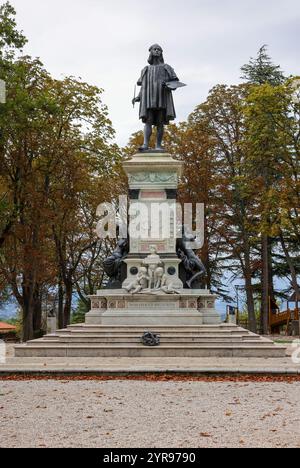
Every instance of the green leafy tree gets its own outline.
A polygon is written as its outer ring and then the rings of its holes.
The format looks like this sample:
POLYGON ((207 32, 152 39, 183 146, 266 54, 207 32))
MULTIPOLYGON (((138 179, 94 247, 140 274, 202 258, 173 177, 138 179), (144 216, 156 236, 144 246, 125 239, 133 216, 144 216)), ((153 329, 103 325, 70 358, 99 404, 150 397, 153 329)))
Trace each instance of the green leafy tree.
MULTIPOLYGON (((21 50, 28 41, 21 31, 18 31, 15 19, 16 13, 12 5, 8 1, 0 6, 0 80, 6 82, 9 80, 13 58, 17 52, 21 50)), ((5 240, 9 234, 13 225, 15 213, 11 212, 6 198, 7 192, 7 187, 3 184, 1 184, 0 189, 0 248, 4 244, 5 240)), ((6 118, 6 108, 5 104, 0 104, 0 134, 1 136, 2 129, 1 120, 6 118)))
POLYGON ((284 82, 284 76, 281 70, 279 65, 275 65, 272 61, 271 57, 267 54, 267 46, 263 45, 259 50, 256 58, 250 58, 249 63, 241 67, 241 71, 243 72, 242 78, 248 82, 254 84, 261 85, 267 83, 275 86, 280 84, 284 82))
POLYGON ((102 90, 76 79, 67 77, 63 80, 54 80, 39 60, 28 57, 10 58, 4 74, 7 85, 7 101, 0 115, 1 134, 0 139, 0 178, 4 196, 7 221, 2 230, 5 234, 0 260, 0 276, 10 288, 22 309, 23 337, 25 341, 32 338, 40 330, 42 322, 42 295, 45 289, 58 286, 61 293, 60 315, 63 326, 70 322, 73 290, 78 279, 78 269, 82 267, 82 259, 97 241, 94 230, 92 238, 91 222, 96 221, 96 206, 102 201, 109 201, 116 194, 120 157, 118 147, 112 142, 114 134, 107 110, 101 99, 102 90))
POLYGON ((189 119, 190 124, 206 135, 210 142, 207 157, 211 165, 211 177, 207 180, 210 185, 210 189, 207 204, 209 208, 208 217, 208 223, 211 223, 213 235, 211 245, 212 251, 217 253, 224 282, 224 273, 232 272, 232 279, 244 278, 250 329, 256 332, 256 320, 254 302, 254 288, 253 283, 257 265, 255 250, 256 238, 253 226, 255 222, 253 210, 252 183, 249 179, 245 164, 248 149, 245 144, 245 122, 243 110, 247 87, 243 85, 229 87, 222 85, 218 85, 211 90, 205 103, 197 107, 189 119))
POLYGON ((273 119, 270 114, 264 106, 268 97, 268 93, 272 93, 271 88, 279 86, 284 82, 284 77, 279 65, 275 65, 267 53, 267 49, 265 45, 260 48, 256 59, 250 59, 250 62, 242 67, 243 77, 252 86, 249 86, 249 94, 247 100, 248 106, 245 107, 245 111, 248 118, 246 123, 247 131, 247 143, 248 147, 253 170, 252 175, 256 181, 260 181, 259 189, 262 197, 266 202, 265 208, 260 212, 261 222, 260 224, 262 228, 260 233, 261 243, 261 301, 262 305, 261 322, 261 331, 266 334, 269 332, 268 324, 270 301, 275 302, 275 298, 273 281, 274 275, 272 261, 272 255, 273 242, 269 227, 271 222, 267 207, 270 193, 277 177, 274 172, 277 165, 278 159, 281 149, 281 144, 279 141, 279 136, 274 125, 273 119))

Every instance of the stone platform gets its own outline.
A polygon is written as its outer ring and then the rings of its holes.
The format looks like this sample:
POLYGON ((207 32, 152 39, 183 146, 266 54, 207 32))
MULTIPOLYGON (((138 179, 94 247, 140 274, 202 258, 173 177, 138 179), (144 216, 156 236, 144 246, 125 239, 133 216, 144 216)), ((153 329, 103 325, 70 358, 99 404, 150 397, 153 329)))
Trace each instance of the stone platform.
POLYGON ((180 294, 166 294, 162 292, 156 292, 155 294, 145 293, 134 295, 129 294, 122 290, 103 290, 97 291, 97 295, 91 297, 91 311, 86 314, 86 324, 91 325, 118 326, 158 327, 163 326, 193 326, 215 324, 219 324, 221 321, 219 313, 215 310, 215 304, 216 296, 212 294, 207 290, 181 290, 180 294))
POLYGON ((54 334, 50 334, 40 339, 30 341, 23 345, 15 345, 15 357, 50 357, 81 358, 85 357, 118 358, 169 358, 173 357, 183 358, 210 357, 245 358, 249 357, 256 358, 284 358, 286 353, 286 347, 276 345, 270 340, 263 338, 237 326, 228 324, 188 326, 155 326, 150 329, 161 336, 161 344, 157 347, 146 347, 139 341, 146 328, 138 326, 115 326, 80 324, 70 326, 66 329, 58 331, 54 334))

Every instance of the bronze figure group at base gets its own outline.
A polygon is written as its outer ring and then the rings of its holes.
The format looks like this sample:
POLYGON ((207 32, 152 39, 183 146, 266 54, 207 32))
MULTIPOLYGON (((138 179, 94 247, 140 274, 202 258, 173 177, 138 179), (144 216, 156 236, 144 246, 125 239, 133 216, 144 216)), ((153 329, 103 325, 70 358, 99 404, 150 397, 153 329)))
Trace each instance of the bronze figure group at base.
MULTIPOLYGON (((176 294, 180 291, 167 276, 164 271, 160 258, 156 252, 155 246, 150 246, 150 254, 144 259, 143 264, 139 269, 136 277, 126 288, 127 292, 135 294, 145 291, 161 291, 168 294, 176 294)), ((195 236, 184 234, 182 239, 177 239, 177 256, 182 260, 179 270, 179 277, 182 282, 185 289, 200 289, 204 286, 201 283, 206 274, 206 270, 202 261, 190 247, 190 242, 195 240, 195 236)), ((123 280, 126 278, 126 271, 122 276, 122 269, 128 253, 128 241, 125 239, 120 239, 115 250, 103 263, 104 270, 109 278, 107 287, 111 289, 121 289, 123 280)))

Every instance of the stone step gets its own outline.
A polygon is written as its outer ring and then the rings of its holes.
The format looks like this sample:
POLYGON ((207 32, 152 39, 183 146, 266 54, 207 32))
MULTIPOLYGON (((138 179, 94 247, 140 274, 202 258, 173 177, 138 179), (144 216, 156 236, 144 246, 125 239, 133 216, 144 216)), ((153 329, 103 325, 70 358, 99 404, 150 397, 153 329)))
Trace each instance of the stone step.
POLYGON ((227 324, 192 326, 169 326, 149 327, 151 331, 158 333, 161 339, 161 344, 157 347, 144 347, 140 341, 142 335, 145 331, 145 327, 135 326, 108 326, 79 324, 70 326, 53 334, 49 334, 42 338, 15 347, 15 355, 19 357, 126 357, 205 357, 213 356, 220 357, 285 357, 286 348, 274 345, 270 340, 261 337, 233 324, 227 324))
POLYGON ((93 345, 84 345, 56 344, 56 346, 48 345, 41 343, 38 345, 28 344, 15 346, 15 356, 18 357, 265 357, 284 357, 286 352, 286 348, 282 346, 256 344, 251 346, 243 344, 227 345, 218 345, 214 344, 208 345, 171 345, 161 345, 157 347, 146 347, 140 344, 122 346, 120 345, 113 346, 93 345))
MULTIPOLYGON (((49 342, 51 341, 68 342, 73 343, 77 342, 81 343, 121 342, 139 342, 142 336, 138 335, 104 335, 100 336, 96 335, 85 336, 51 335, 47 335, 41 340, 49 342)), ((209 342, 217 342, 230 343, 247 341, 250 342, 261 342, 261 340, 254 336, 227 336, 223 337, 215 336, 181 335, 175 336, 169 335, 161 335, 160 338, 161 342, 209 342)), ((37 339, 33 341, 29 343, 39 342, 37 339)), ((270 343, 270 341, 266 339, 265 343, 270 343)))
POLYGON ((150 331, 162 337, 174 337, 174 338, 183 336, 188 337, 194 337, 194 336, 206 338, 211 338, 218 337, 226 339, 226 338, 243 337, 251 337, 255 338, 255 335, 247 334, 239 332, 240 333, 218 333, 220 334, 212 333, 204 333, 182 332, 164 332, 157 330, 150 329, 152 330, 145 330, 137 332, 102 332, 90 332, 88 333, 84 332, 80 332, 72 333, 74 332, 64 333, 60 332, 52 336, 70 337, 86 339, 91 338, 100 337, 141 337, 146 331, 150 331))
POLYGON ((221 333, 225 335, 230 334, 251 333, 244 329, 238 327, 227 329, 226 328, 222 329, 197 327, 159 327, 155 326, 147 327, 106 327, 97 325, 99 326, 92 328, 88 327, 74 328, 71 327, 66 329, 59 330, 59 334, 72 333, 76 334, 79 333, 93 334, 98 333, 116 333, 120 334, 125 333, 135 333, 142 334, 146 331, 151 331, 157 333, 193 333, 203 333, 208 334, 213 333, 221 333))
POLYGON ((96 330, 68 330, 58 330, 50 335, 58 334, 62 336, 93 336, 97 335, 124 336, 131 335, 138 336, 142 336, 145 331, 150 331, 162 335, 170 335, 175 336, 184 335, 215 336, 213 335, 222 336, 239 336, 243 335, 252 336, 259 336, 247 330, 241 328, 237 328, 233 330, 205 330, 192 328, 188 330, 181 328, 176 330, 172 329, 150 328, 141 328, 140 330, 129 328, 125 330, 119 330, 117 329, 113 330, 100 328, 96 330))
MULTIPOLYGON (((39 346, 43 345, 50 346, 55 346, 58 344, 67 344, 69 343, 73 346, 79 346, 83 345, 92 346, 95 344, 99 344, 105 346, 129 345, 141 343, 140 338, 115 338, 105 339, 83 340, 81 339, 75 340, 69 337, 64 338, 58 337, 55 339, 44 339, 29 341, 28 344, 34 346, 39 346)), ((262 346, 268 346, 272 343, 268 340, 247 340, 246 338, 230 339, 225 340, 214 338, 213 340, 209 339, 195 338, 191 339, 179 338, 161 338, 161 345, 167 345, 172 344, 173 346, 184 345, 189 346, 194 344, 213 345, 231 345, 233 346, 243 344, 253 346, 255 343, 262 346)))
MULTIPOLYGON (((234 330, 238 329, 246 331, 243 328, 233 324, 229 324, 221 323, 223 324, 211 325, 153 325, 152 328, 164 330, 178 330, 182 329, 191 330, 215 330, 213 331, 220 330, 234 330)), ((143 330, 145 326, 127 325, 100 325, 86 324, 76 324, 68 325, 68 327, 59 331, 74 329, 88 329, 92 330, 99 329, 124 330, 129 329, 143 330)))

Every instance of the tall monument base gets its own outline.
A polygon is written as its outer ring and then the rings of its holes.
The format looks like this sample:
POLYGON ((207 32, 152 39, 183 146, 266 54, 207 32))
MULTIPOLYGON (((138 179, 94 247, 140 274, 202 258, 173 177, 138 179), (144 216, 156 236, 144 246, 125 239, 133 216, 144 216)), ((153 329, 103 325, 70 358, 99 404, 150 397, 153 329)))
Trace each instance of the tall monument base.
POLYGON ((99 290, 96 296, 91 296, 91 303, 92 307, 90 312, 86 314, 86 323, 97 325, 120 325, 148 327, 173 326, 211 325, 221 323, 220 315, 214 308, 216 296, 211 294, 208 290, 186 290, 182 289, 179 294, 166 294, 162 292, 156 292, 155 294, 147 293, 132 295, 121 290, 99 290))

